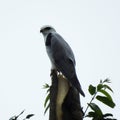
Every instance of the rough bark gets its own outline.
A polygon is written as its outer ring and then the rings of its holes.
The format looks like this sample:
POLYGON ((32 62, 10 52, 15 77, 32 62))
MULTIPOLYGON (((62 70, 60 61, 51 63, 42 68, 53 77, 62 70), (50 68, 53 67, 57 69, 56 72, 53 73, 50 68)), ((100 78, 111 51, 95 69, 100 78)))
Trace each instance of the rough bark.
POLYGON ((83 120, 83 112, 81 107, 79 94, 77 90, 75 88, 71 87, 69 90, 69 91, 66 97, 62 106, 63 114, 64 112, 63 116, 63 120, 83 120))
MULTIPOLYGON (((83 113, 80 102, 80 97, 78 92, 74 87, 70 87, 70 88, 66 96, 62 105, 62 112, 63 110, 62 120, 83 120, 83 113)), ((52 71, 51 75, 52 77, 52 84, 50 90, 50 107, 49 120, 57 120, 56 111, 56 102, 58 87, 58 79, 56 71, 52 71)))
POLYGON ((57 120, 56 117, 57 119, 56 114, 56 100, 57 96, 58 84, 58 80, 56 71, 52 71, 51 74, 52 84, 50 88, 50 109, 49 116, 49 120, 57 120))

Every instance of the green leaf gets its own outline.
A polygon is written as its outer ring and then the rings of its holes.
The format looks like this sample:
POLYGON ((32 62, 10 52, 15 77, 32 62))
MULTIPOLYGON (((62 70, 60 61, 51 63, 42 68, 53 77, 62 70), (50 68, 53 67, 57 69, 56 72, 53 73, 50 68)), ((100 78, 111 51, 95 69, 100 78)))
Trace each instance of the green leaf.
POLYGON ((49 84, 45 83, 47 84, 43 85, 43 88, 46 89, 47 89, 47 94, 44 104, 45 109, 44 114, 45 114, 50 106, 50 101, 49 104, 48 101, 50 100, 50 88, 49 84), (48 105, 46 104, 48 103, 48 105), (46 108, 46 106, 47 106, 47 107, 46 108))
POLYGON ((100 82, 101 85, 103 83, 101 79, 100 82))
POLYGON ((94 103, 90 103, 89 105, 94 112, 99 116, 102 117, 103 114, 101 110, 98 105, 97 105, 94 103))
POLYGON ((111 83, 109 79, 108 78, 104 80, 103 83, 107 82, 105 83, 111 83))
POLYGON ((50 87, 47 91, 48 94, 50 91, 50 87))
POLYGON ((99 96, 99 94, 96 98, 96 99, 110 107, 113 108, 115 107, 115 103, 107 97, 103 96, 99 96))
POLYGON ((44 115, 50 107, 50 103, 49 103, 44 112, 44 115))
POLYGON ((50 87, 49 84, 45 83, 47 84, 43 85, 43 89, 46 89, 50 87))
POLYGON ((95 87, 91 85, 90 85, 88 90, 91 95, 94 95, 96 91, 96 87, 95 87))
POLYGON ((107 91, 103 90, 99 90, 98 92, 100 92, 104 94, 108 99, 112 101, 112 97, 111 96, 107 91))
POLYGON ((84 116, 87 117, 95 117, 95 112, 89 112, 88 115, 84 116))
POLYGON ((101 90, 104 86, 102 85, 104 84, 98 84, 97 87, 97 91, 101 90))
POLYGON ((104 117, 108 117, 108 116, 112 117, 114 116, 110 113, 107 113, 102 116, 104 117))
POLYGON ((46 98, 44 103, 44 107, 46 107, 47 102, 50 100, 50 94, 48 94, 46 98))
POLYGON ((30 119, 33 115, 34 117, 34 114, 30 114, 26 116, 26 119, 30 119))
POLYGON ((106 88, 110 90, 112 93, 113 91, 108 85, 104 84, 104 86, 103 84, 104 88, 106 88))

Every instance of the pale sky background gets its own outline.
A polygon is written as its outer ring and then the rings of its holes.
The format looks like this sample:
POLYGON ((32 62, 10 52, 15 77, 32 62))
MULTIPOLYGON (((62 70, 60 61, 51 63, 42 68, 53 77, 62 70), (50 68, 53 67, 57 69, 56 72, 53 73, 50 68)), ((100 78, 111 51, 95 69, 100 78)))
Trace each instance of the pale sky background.
POLYGON ((81 83, 83 89, 86 95, 86 98, 81 97, 81 103, 85 110, 87 103, 91 100, 87 90, 90 83, 96 85, 100 79, 110 78, 112 82, 111 86, 114 90, 114 94, 111 94, 116 104, 115 110, 107 107, 103 107, 103 112, 112 112, 115 118, 120 119, 120 52, 120 1, 118 0, 78 0, 11 0, 1 0, 0 3, 0 120, 8 120, 12 116, 19 114, 24 108, 27 111, 21 116, 23 117, 29 113, 34 113, 35 117, 31 118, 31 120, 48 120, 48 112, 44 117, 44 109, 43 105, 46 94, 46 90, 42 89, 44 83, 50 83, 50 78, 49 74, 51 65, 45 49, 43 36, 39 33, 40 27, 47 24, 51 25, 55 28, 57 32, 61 34, 73 49, 75 56, 77 65, 76 68, 78 77, 81 83))

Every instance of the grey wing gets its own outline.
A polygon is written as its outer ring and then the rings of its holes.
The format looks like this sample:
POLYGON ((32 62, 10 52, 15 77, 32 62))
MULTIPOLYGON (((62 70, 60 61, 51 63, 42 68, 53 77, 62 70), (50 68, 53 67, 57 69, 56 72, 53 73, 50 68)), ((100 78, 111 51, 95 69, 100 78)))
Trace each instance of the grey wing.
POLYGON ((81 94, 81 95, 85 96, 85 95, 78 80, 75 69, 75 61, 73 53, 69 45, 65 42, 63 38, 57 34, 53 35, 51 35, 51 44, 50 48, 51 46, 52 55, 54 62, 54 63, 58 70, 62 72, 62 73, 71 83, 81 94))
POLYGON ((51 48, 54 61, 57 68, 57 69, 61 71, 66 78, 70 79, 76 74, 75 69, 75 62, 74 55, 70 47, 64 40, 60 35, 56 34, 54 34, 53 36, 52 34, 51 41, 51 48))

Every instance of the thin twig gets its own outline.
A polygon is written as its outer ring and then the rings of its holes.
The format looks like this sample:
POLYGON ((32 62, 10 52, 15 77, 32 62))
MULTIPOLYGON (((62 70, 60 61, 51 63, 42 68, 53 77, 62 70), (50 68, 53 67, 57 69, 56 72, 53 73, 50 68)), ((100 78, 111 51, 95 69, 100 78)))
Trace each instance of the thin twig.
POLYGON ((91 104, 95 97, 96 97, 97 91, 96 92, 89 103, 84 113, 84 118, 85 116, 85 115, 89 107, 90 107, 89 104, 91 104))

